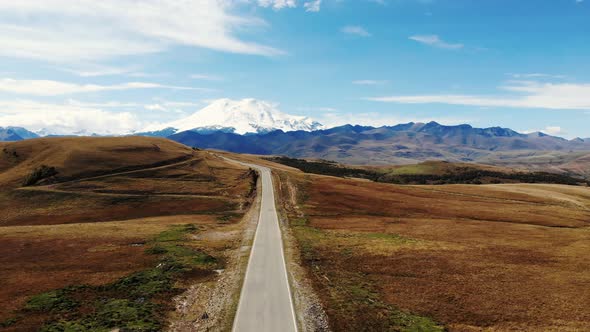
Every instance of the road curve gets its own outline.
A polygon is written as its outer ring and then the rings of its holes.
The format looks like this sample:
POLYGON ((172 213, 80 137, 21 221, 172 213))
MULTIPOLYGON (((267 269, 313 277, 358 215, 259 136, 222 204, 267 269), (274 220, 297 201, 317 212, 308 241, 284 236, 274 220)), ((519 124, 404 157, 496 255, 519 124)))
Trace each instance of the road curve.
POLYGON ((262 199, 260 207, 260 214, 257 228, 252 247, 233 327, 233 332, 262 332, 266 331, 273 332, 294 332, 298 330, 288 280, 281 234, 278 221, 271 172, 269 168, 257 165, 238 162, 241 164, 257 170, 262 180, 262 199))

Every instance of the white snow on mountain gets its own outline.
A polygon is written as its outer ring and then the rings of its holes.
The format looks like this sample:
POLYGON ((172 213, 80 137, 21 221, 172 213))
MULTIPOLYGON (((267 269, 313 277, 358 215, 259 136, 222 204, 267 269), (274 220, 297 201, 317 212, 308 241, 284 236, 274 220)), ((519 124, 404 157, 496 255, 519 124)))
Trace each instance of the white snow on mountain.
POLYGON ((147 132, 153 132, 169 128, 173 128, 178 132, 190 130, 205 131, 221 130, 239 134, 268 132, 273 130, 294 131, 298 130, 311 131, 324 128, 321 124, 307 117, 290 115, 279 111, 276 104, 269 102, 249 98, 240 100, 223 99, 219 99, 212 102, 206 107, 185 118, 167 123, 149 126, 142 131, 147 132))

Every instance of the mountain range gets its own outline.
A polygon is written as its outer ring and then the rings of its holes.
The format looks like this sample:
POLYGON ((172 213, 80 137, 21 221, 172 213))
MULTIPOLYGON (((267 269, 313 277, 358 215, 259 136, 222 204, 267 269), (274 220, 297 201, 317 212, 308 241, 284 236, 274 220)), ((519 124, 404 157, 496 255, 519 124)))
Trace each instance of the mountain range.
POLYGON ((0 141, 18 141, 26 139, 35 138, 40 137, 40 136, 24 128, 20 127, 0 127, 0 141))
POLYGON ((541 133, 522 134, 510 129, 498 127, 484 128, 475 128, 469 125, 446 126, 435 122, 423 123, 410 123, 393 126, 376 127, 347 125, 333 128, 313 131, 300 131, 284 132, 279 130, 267 133, 251 135, 240 135, 224 132, 202 133, 188 130, 168 137, 173 140, 196 147, 219 149, 242 153, 287 155, 292 157, 317 158, 356 164, 376 164, 409 163, 432 159, 452 161, 476 161, 497 153, 515 151, 559 151, 563 152, 590 151, 590 140, 576 139, 570 140, 541 133))
MULTIPOLYGON (((167 137, 175 141, 194 147, 226 150, 231 152, 270 155, 284 155, 289 157, 326 159, 351 164, 407 164, 430 160, 441 160, 453 162, 474 162, 498 165, 545 169, 590 175, 590 139, 577 138, 570 140, 538 132, 526 134, 502 127, 476 128, 466 124, 449 126, 434 122, 424 123, 410 123, 378 127, 354 125, 346 125, 327 129, 319 123, 307 117, 295 116, 280 112, 274 104, 252 99, 235 100, 221 99, 213 102, 208 106, 187 117, 167 123, 148 126, 143 131, 131 133, 135 135, 167 137)), ((35 133, 20 127, 0 127, 0 141, 12 141, 52 135, 46 132, 35 133)), ((83 131, 71 135, 84 135, 83 131)))

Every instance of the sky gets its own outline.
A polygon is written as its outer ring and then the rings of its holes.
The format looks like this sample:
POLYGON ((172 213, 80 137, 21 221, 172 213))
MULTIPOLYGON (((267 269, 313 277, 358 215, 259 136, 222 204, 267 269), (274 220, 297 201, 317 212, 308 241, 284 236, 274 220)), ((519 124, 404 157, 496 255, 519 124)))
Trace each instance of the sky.
POLYGON ((253 98, 274 103, 283 112, 311 117, 329 127, 347 123, 380 126, 409 122, 437 121, 444 124, 467 123, 477 127, 503 126, 522 132, 540 131, 569 138, 590 136, 590 0, 174 0, 21 0, 0 2, 0 126, 19 126, 38 131, 116 134, 138 131, 150 125, 172 121, 189 115, 220 98, 253 98))

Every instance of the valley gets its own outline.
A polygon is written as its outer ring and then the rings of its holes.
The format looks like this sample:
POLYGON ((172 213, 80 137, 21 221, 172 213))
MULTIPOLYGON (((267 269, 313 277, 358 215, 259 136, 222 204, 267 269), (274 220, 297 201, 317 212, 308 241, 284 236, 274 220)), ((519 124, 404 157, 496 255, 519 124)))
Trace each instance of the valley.
MULTIPOLYGON (((354 166, 328 161, 242 154, 193 148, 159 137, 86 138, 36 138, 0 144, 3 153, 0 159, 0 209, 0 263, 3 267, 0 321, 0 331, 106 330, 117 328, 133 331, 231 330, 243 299, 242 312, 255 308, 271 287, 240 286, 248 268, 256 265, 248 257, 258 222, 281 227, 275 239, 285 246, 286 281, 274 289, 290 292, 297 326, 304 331, 495 331, 584 330, 590 328, 588 262, 590 206, 590 191, 583 179, 550 173, 526 172, 508 167, 434 161, 407 165, 354 166), (258 220, 262 184, 255 169, 268 169, 266 188, 274 184, 275 199, 267 197, 258 220), (268 217, 268 200, 276 201, 278 220, 268 217)), ((241 320, 250 330, 264 321, 243 313, 241 320)), ((268 260, 267 243, 253 253, 268 260)), ((267 320, 271 325, 284 320, 267 320)))

